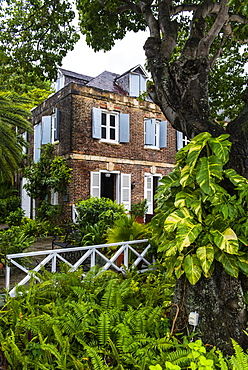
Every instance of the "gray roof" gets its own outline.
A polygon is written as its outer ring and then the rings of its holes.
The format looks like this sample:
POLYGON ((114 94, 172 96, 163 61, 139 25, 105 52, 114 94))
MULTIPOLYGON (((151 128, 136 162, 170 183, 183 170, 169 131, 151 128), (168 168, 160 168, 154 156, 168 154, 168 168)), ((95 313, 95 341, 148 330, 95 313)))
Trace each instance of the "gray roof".
POLYGON ((85 75, 74 72, 61 68, 59 68, 59 71, 65 76, 69 77, 74 78, 85 81, 86 83, 93 79, 94 78, 86 75, 85 75))

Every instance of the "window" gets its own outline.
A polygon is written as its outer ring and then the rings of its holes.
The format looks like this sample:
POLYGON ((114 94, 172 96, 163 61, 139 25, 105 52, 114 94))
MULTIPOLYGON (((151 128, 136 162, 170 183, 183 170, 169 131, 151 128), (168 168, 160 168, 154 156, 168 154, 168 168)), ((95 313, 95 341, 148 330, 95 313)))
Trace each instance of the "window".
POLYGON ((183 132, 177 131, 177 150, 179 150, 188 144, 190 141, 187 136, 182 133, 183 132))
POLYGON ((145 122, 145 146, 155 149, 157 149, 162 148, 167 146, 167 121, 159 121, 155 119, 146 119, 145 122))
POLYGON ((143 76, 139 74, 135 74, 131 73, 130 76, 130 96, 137 97, 141 94, 146 91, 146 78, 143 76))
POLYGON ((97 108, 92 108, 92 136, 93 138, 112 143, 128 143, 129 141, 130 131, 129 114, 126 114, 104 110, 97 108))
POLYGON ((118 115, 114 113, 110 112, 112 113, 102 111, 101 116, 101 139, 104 140, 109 141, 118 142, 118 115))

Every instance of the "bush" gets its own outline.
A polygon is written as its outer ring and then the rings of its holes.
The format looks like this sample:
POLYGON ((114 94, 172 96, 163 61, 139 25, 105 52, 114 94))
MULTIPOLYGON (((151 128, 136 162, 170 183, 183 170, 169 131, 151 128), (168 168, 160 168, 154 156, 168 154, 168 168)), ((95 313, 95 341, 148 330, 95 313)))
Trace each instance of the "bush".
POLYGON ((79 201, 76 205, 77 210, 79 215, 77 221, 79 227, 85 227, 88 225, 92 225, 92 226, 100 221, 104 222, 106 226, 111 226, 117 218, 119 218, 125 215, 125 210, 124 205, 117 203, 107 198, 99 198, 93 197, 86 200, 79 201))
POLYGON ((13 212, 20 208, 21 204, 21 200, 19 196, 11 196, 8 198, 0 199, 0 223, 6 223, 6 218, 9 216, 10 212, 13 212))
POLYGON ((19 207, 16 211, 10 212, 8 216, 5 221, 9 226, 20 226, 22 221, 22 219, 25 213, 25 211, 20 208, 19 207))
POLYGON ((21 224, 21 228, 26 236, 41 237, 49 235, 55 236, 56 235, 61 235, 63 232, 62 228, 57 226, 53 226, 49 221, 42 221, 30 219, 26 217, 25 216, 22 220, 21 224))
POLYGON ((20 227, 16 226, 13 226, 7 230, 1 231, 0 236, 0 254, 1 262, 5 264, 5 258, 6 254, 19 253, 20 253, 27 248, 31 246, 35 239, 34 238, 27 235, 25 233, 20 227))

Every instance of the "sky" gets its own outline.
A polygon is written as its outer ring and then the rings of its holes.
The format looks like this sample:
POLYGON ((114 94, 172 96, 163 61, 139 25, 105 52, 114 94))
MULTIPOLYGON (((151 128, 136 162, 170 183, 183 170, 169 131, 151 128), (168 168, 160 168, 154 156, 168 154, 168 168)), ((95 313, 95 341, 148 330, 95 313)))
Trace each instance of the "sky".
POLYGON ((105 70, 119 74, 121 74, 125 72, 139 64, 141 64, 144 68, 145 60, 146 62, 143 46, 148 36, 148 32, 143 32, 141 31, 137 33, 129 32, 123 40, 118 40, 110 52, 95 52, 86 44, 84 36, 81 36, 81 38, 75 46, 74 50, 68 53, 66 57, 63 59, 62 68, 75 72, 81 73, 93 77, 98 75, 105 70))

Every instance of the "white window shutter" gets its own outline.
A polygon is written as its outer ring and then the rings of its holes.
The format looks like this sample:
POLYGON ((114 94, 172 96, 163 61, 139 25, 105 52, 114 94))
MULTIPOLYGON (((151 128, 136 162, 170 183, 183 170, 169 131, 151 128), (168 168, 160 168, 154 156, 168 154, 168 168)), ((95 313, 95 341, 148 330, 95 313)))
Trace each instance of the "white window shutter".
POLYGON ((146 119, 145 122, 145 145, 150 145, 155 146, 155 127, 156 123, 155 119, 146 119))
POLYGON ((130 74, 130 96, 137 97, 138 97, 140 93, 139 84, 140 80, 139 82, 139 75, 135 74, 130 74))
POLYGON ((148 208, 147 213, 149 214, 153 214, 153 177, 151 176, 145 176, 144 193, 144 198, 147 199, 147 204, 148 208))
POLYGON ((159 127, 160 127, 159 140, 159 147, 162 148, 166 147, 167 145, 167 121, 161 121, 159 127))
POLYGON ((131 206, 131 174, 121 174, 121 198, 120 196, 121 203, 123 203, 126 209, 129 210, 130 210, 131 206))
POLYGON ((34 161, 35 163, 39 161, 40 157, 40 153, 41 149, 40 150, 41 144, 41 124, 38 124, 34 126, 34 161))
POLYGON ((58 141, 59 139, 59 131, 60 117, 60 113, 58 109, 56 107, 55 111, 55 115, 54 130, 54 141, 58 141))
POLYGON ((24 210, 25 214, 24 212, 25 217, 31 218, 31 199, 28 195, 24 186, 27 182, 28 180, 26 178, 22 178, 21 185, 21 206, 22 210, 24 210))
POLYGON ((58 202, 58 192, 54 192, 54 190, 52 190, 51 193, 51 205, 56 205, 60 204, 58 202))
POLYGON ((141 75, 139 76, 140 80, 140 93, 142 93, 146 91, 146 78, 143 76, 141 75))
POLYGON ((43 116, 42 119, 42 139, 41 144, 44 145, 50 143, 51 143, 51 139, 52 121, 52 117, 50 116, 43 116))
POLYGON ((120 118, 120 143, 128 143, 130 140, 130 118, 129 114, 126 114, 120 113, 119 120, 120 118))
POLYGON ((183 148, 183 133, 179 131, 176 131, 177 135, 177 150, 181 150, 179 149, 183 148))
POLYGON ((101 176, 100 172, 91 172, 90 175, 90 195, 91 197, 95 197, 100 198, 101 182, 101 176))
POLYGON ((97 108, 92 108, 92 137, 96 139, 101 139, 101 109, 97 108))

